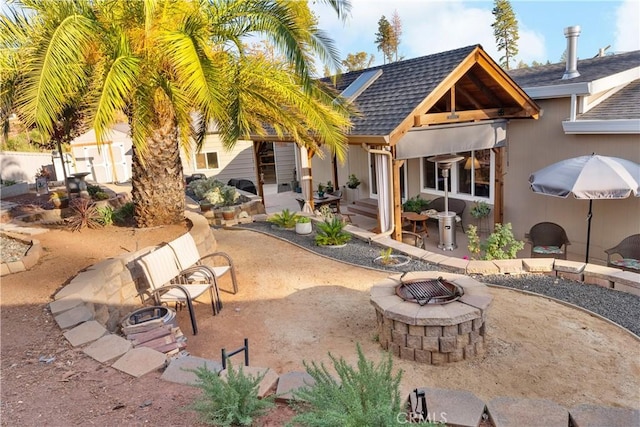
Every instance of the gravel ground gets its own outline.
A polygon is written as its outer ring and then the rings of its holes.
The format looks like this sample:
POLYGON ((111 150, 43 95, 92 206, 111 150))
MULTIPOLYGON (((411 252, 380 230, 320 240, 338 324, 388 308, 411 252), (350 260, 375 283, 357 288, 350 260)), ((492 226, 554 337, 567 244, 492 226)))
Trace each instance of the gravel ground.
POLYGON ((20 260, 26 253, 31 246, 20 241, 4 236, 0 236, 0 256, 2 263, 6 263, 13 262, 20 260))
MULTIPOLYGON (((527 291, 547 296, 579 306, 617 323, 635 334, 640 336, 640 297, 630 294, 603 287, 565 279, 543 275, 527 274, 523 275, 506 275, 474 276, 475 280, 490 284, 527 291)), ((328 248, 315 245, 313 234, 304 236, 297 234, 293 231, 279 229, 266 222, 255 222, 237 226, 275 236, 327 257, 363 267, 381 270, 402 272, 406 271, 429 270, 439 270, 436 265, 413 259, 408 264, 398 267, 384 267, 375 265, 373 259, 381 255, 382 247, 354 238, 344 248, 328 248)))

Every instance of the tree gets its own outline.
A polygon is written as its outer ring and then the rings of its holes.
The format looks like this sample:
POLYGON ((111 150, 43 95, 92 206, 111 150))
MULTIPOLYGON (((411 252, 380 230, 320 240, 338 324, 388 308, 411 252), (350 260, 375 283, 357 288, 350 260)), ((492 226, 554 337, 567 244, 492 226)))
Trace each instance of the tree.
MULTIPOLYGON (((216 122, 226 148, 231 148, 238 139, 252 133, 265 134, 264 124, 269 123, 280 136, 289 135, 293 141, 314 150, 321 144, 333 150, 339 158, 344 158, 346 147, 345 129, 349 126, 349 106, 333 102, 335 93, 312 77, 312 59, 314 55, 337 69, 339 62, 333 42, 320 31, 307 3, 266 0, 195 2, 188 0, 150 0, 144 1, 102 0, 46 1, 22 0, 22 9, 10 6, 8 12, 0 17, 0 63, 13 65, 0 82, 0 112, 3 123, 14 110, 26 126, 36 128, 49 138, 54 134, 56 125, 69 109, 82 111, 89 126, 95 129, 99 143, 104 141, 119 112, 124 112, 130 125, 133 144, 132 191, 137 225, 141 227, 178 223, 184 219, 184 189, 180 147, 188 153, 201 148, 210 122, 216 122), (249 34, 260 34, 271 43, 284 59, 280 62, 248 52, 242 41, 249 34)), ((351 7, 347 0, 326 0, 340 16, 351 7)))
POLYGON ((491 13, 495 16, 495 20, 492 25, 498 50, 504 52, 500 59, 500 65, 507 70, 510 68, 510 63, 518 52, 518 43, 519 38, 518 29, 518 23, 510 3, 508 0, 494 0, 494 7, 491 13))
POLYGON ((392 35, 391 42, 393 49, 394 57, 394 61, 399 61, 402 57, 399 58, 398 53, 398 48, 401 40, 402 32, 402 24, 397 10, 394 10, 392 17, 391 23, 392 35))
POLYGON ((383 15, 378 22, 378 32, 375 34, 376 38, 375 42, 378 50, 383 52, 384 63, 392 62, 394 49, 393 44, 393 31, 391 25, 388 21, 384 15, 383 15))
POLYGON ((370 67, 375 60, 374 54, 368 54, 364 51, 353 54, 348 54, 345 60, 342 61, 342 65, 349 71, 355 71, 364 69, 370 67))

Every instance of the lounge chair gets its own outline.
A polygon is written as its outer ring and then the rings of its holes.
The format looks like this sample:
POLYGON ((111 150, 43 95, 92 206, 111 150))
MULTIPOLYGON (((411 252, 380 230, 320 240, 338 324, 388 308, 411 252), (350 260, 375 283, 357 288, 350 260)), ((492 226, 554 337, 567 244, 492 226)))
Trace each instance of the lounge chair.
POLYGON ((213 277, 216 283, 216 292, 218 287, 218 280, 228 273, 230 273, 233 289, 231 293, 236 294, 238 291, 237 279, 234 265, 230 256, 223 252, 214 252, 201 257, 196 244, 190 233, 186 233, 167 244, 174 252, 180 269, 185 272, 195 271, 194 273, 202 274, 203 269, 208 270, 213 277), (214 265, 214 260, 224 260, 224 265, 214 265))
POLYGON ((613 267, 619 268, 628 271, 640 272, 640 234, 634 234, 623 239, 619 244, 612 248, 605 250, 607 254, 607 265, 613 267), (620 255, 622 258, 613 257, 611 255, 620 255))
POLYGON ((541 222, 533 226, 530 230, 527 236, 531 245, 531 258, 549 258, 566 259, 567 255, 567 246, 571 244, 564 229, 560 225, 550 222, 541 222))
POLYGON ((173 249, 165 245, 139 258, 136 262, 143 272, 149 286, 148 290, 141 292, 140 297, 145 303, 145 294, 152 298, 157 305, 172 303, 187 305, 192 325, 194 335, 197 335, 197 324, 192 301, 209 291, 213 313, 215 316, 221 307, 217 293, 216 281, 206 269, 191 269, 182 272, 179 267, 173 249))

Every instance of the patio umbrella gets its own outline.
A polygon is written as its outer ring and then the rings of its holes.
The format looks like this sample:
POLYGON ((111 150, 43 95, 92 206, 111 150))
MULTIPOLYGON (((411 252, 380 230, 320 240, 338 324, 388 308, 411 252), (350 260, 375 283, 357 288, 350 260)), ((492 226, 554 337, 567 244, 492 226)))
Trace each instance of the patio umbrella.
POLYGON ((593 154, 567 159, 553 164, 531 174, 529 178, 531 189, 537 193, 565 198, 570 194, 579 199, 589 199, 589 204, 586 252, 586 262, 588 262, 589 255, 590 235, 592 212, 592 203, 594 199, 620 199, 627 198, 632 194, 638 198, 640 191, 640 165, 632 161, 615 157, 610 157, 593 154))

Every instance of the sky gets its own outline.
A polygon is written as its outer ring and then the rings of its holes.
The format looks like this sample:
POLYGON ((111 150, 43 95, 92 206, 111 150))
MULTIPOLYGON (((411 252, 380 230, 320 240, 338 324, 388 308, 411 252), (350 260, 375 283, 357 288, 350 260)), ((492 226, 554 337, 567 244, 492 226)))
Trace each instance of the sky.
MULTIPOLYGON (((497 50, 492 25, 495 19, 492 13, 493 1, 468 0, 352 0, 351 16, 344 22, 340 21, 332 10, 321 2, 314 2, 312 7, 319 17, 319 25, 335 42, 343 59, 350 53, 364 51, 375 56, 374 66, 384 63, 382 52, 377 50, 375 42, 379 19, 384 15, 390 23, 395 9, 402 23, 402 34, 398 53, 408 59, 471 45, 480 44, 497 62, 502 55, 497 50)), ((530 65, 533 61, 559 63, 567 44, 563 28, 578 25, 582 28, 577 44, 578 59, 585 59, 597 56, 599 49, 610 46, 605 53, 621 52, 640 49, 640 0, 602 1, 590 1, 512 0, 511 5, 518 21, 519 33, 517 63, 523 61, 530 65)))

